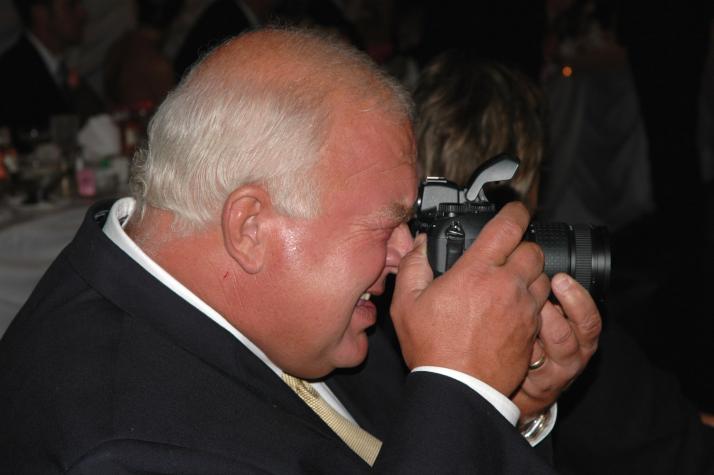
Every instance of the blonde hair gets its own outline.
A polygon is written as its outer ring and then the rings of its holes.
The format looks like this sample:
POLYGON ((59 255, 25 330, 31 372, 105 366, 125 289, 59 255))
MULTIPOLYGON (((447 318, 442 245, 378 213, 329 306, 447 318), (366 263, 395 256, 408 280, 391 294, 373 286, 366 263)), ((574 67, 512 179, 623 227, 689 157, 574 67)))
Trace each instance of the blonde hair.
POLYGON ((414 95, 417 109, 416 128, 419 161, 423 174, 431 176, 443 176, 463 186, 479 164, 503 152, 515 155, 522 161, 519 170, 510 185, 523 199, 536 181, 544 153, 546 136, 545 100, 539 88, 522 73, 498 63, 485 61, 477 61, 457 52, 448 52, 439 56, 425 68, 420 78, 414 95))

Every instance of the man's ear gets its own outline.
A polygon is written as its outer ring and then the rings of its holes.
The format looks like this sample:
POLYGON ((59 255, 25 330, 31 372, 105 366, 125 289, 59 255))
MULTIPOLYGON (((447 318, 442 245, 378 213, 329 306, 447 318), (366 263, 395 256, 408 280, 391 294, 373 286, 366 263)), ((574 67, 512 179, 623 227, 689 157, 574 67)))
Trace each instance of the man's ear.
POLYGON ((234 190, 225 201, 222 214, 222 227, 224 242, 227 251, 247 273, 252 274, 259 272, 262 268, 266 251, 267 221, 272 215, 272 203, 268 194, 263 188, 256 185, 247 185, 234 190))

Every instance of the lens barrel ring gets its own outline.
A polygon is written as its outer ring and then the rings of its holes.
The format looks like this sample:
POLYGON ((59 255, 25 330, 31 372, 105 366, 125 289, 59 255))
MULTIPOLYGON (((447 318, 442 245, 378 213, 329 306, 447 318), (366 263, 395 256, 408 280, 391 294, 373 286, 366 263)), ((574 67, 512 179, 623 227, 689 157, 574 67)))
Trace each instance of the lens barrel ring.
POLYGON ((605 227, 585 224, 572 225, 560 222, 532 222, 529 227, 524 239, 539 244, 543 251, 545 260, 544 265, 544 271, 550 278, 559 272, 567 273, 577 280, 583 287, 591 293, 596 300, 603 300, 609 282, 611 262, 608 234, 605 227))
POLYGON ((593 267, 591 230, 590 226, 585 225, 573 225, 573 231, 575 246, 575 252, 571 253, 575 258, 575 266, 570 270, 574 272, 575 279, 586 289, 591 288, 592 282, 592 273, 593 267))

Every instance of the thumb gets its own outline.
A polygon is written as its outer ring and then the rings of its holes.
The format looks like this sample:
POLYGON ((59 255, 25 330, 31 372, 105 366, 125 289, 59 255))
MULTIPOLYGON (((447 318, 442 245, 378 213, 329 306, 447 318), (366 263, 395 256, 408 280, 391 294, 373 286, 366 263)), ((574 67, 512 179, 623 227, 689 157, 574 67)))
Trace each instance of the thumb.
POLYGON ((553 291, 569 321, 573 324, 573 328, 581 347, 590 351, 595 351, 602 328, 602 320, 596 305, 589 293, 574 279, 568 275, 560 273, 554 276, 551 282, 553 291))
POLYGON ((403 257, 400 263, 396 279, 393 300, 400 300, 405 297, 411 300, 416 299, 422 292, 433 280, 433 272, 429 264, 427 255, 426 234, 419 234, 414 241, 413 249, 403 257))

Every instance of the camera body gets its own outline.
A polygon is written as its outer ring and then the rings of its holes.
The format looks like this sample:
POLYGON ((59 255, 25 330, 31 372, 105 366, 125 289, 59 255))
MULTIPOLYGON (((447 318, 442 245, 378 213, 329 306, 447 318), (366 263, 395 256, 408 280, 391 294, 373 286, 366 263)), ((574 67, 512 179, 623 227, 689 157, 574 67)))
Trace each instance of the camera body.
MULTIPOLYGON (((518 159, 508 154, 501 154, 482 164, 473 174, 466 188, 462 188, 443 178, 428 177, 421 185, 416 206, 416 217, 412 222, 412 232, 427 234, 427 254, 435 276, 445 273, 473 243, 484 226, 497 212, 497 206, 486 198, 483 187, 488 183, 511 180, 520 165, 518 159)), ((611 260, 608 234, 606 228, 599 226, 556 223, 532 222, 523 238, 539 244, 543 250, 545 258, 544 272, 550 277, 559 272, 565 272, 572 276, 591 293, 596 300, 604 300, 605 292, 609 283, 611 260)))

